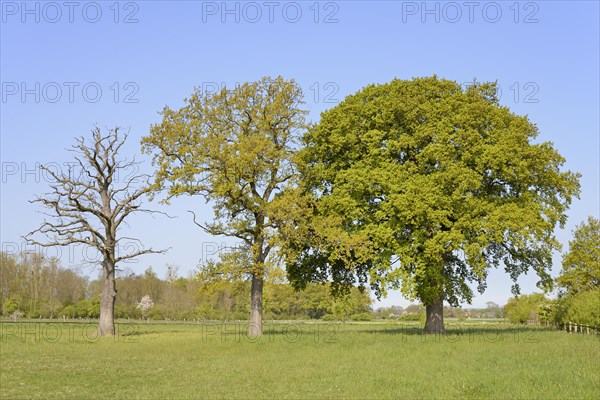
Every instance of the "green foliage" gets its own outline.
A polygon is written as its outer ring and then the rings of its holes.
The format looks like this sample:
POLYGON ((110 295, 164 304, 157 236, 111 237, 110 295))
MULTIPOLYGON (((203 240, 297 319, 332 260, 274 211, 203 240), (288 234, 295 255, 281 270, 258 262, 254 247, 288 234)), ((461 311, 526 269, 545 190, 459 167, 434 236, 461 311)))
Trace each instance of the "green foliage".
POLYGON ((541 293, 535 293, 528 295, 524 295, 514 298, 510 298, 504 309, 506 316, 511 323, 526 323, 529 321, 548 321, 550 317, 551 302, 541 293))
POLYGON ((552 317, 555 323, 564 324, 569 322, 592 326, 600 326, 600 288, 596 287, 585 291, 581 291, 575 294, 563 296, 555 301, 552 317))
POLYGON ((75 311, 75 317, 87 318, 90 317, 90 311, 93 310, 93 305, 91 300, 82 300, 78 302, 74 305, 75 311))
POLYGON ((286 187, 295 173, 291 161, 297 136, 306 127, 305 120, 306 111, 302 110, 302 91, 294 81, 287 81, 281 77, 273 79, 266 77, 256 82, 246 83, 232 89, 224 88, 214 95, 195 91, 180 110, 175 110, 165 107, 162 112, 163 118, 161 123, 153 126, 149 135, 142 140, 143 151, 153 154, 153 163, 156 167, 155 186, 157 190, 168 188, 168 198, 183 195, 200 195, 213 204, 216 221, 206 224, 197 223, 210 234, 231 236, 242 240, 243 244, 249 247, 250 263, 239 263, 242 272, 256 274, 262 278, 265 272, 263 264, 269 254, 272 224, 269 213, 269 205, 277 193, 286 187))
POLYGON ((373 320, 373 316, 372 313, 357 313, 359 314, 355 314, 351 315, 350 319, 353 321, 371 321, 373 320))
MULTIPOLYGON (((357 288, 353 288, 348 295, 341 298, 332 297, 329 285, 317 284, 308 284, 304 290, 296 290, 290 285, 286 283, 275 283, 267 281, 264 288, 263 308, 264 318, 270 320, 319 319, 333 314, 334 320, 348 320, 353 315, 363 313, 369 313, 371 300, 367 292, 360 292, 357 288)), ((250 288, 249 282, 213 282, 208 291, 205 286, 200 289, 200 306, 197 312, 198 317, 205 319, 220 320, 247 319, 248 307, 247 300, 250 288)))
POLYGON ((57 259, 46 257, 42 254, 32 253, 11 254, 0 252, 0 302, 4 314, 6 315, 6 308, 13 309, 15 304, 29 317, 36 318, 41 317, 46 318, 57 317, 60 309, 66 305, 74 303, 84 298, 87 284, 87 279, 70 270, 60 266, 57 259))
POLYGON ((586 222, 576 227, 573 240, 569 242, 569 251, 563 256, 562 265, 562 271, 557 280, 560 287, 564 289, 568 294, 576 294, 578 292, 600 287, 600 221, 590 216, 586 222))
POLYGON ((3 314, 4 316, 8 316, 19 309, 19 304, 18 300, 16 296, 12 296, 4 301, 2 306, 3 314))
POLYGON ((600 326, 600 288, 596 287, 596 288, 581 292, 578 293, 569 299, 567 310, 567 320, 581 324, 595 326, 600 326))
POLYGON ((87 316, 91 318, 99 318, 100 316, 100 297, 96 297, 92 300, 91 300, 89 305, 87 309, 87 316))
POLYGON ((563 227, 572 197, 579 194, 578 174, 562 170, 565 160, 550 143, 538 141, 538 128, 526 117, 516 115, 498 103, 495 83, 475 84, 466 89, 456 82, 431 77, 411 80, 395 80, 387 84, 368 86, 322 114, 320 122, 303 137, 305 146, 298 154, 297 163, 303 179, 298 190, 288 190, 282 201, 281 220, 287 223, 281 231, 286 243, 283 250, 287 258, 288 277, 294 285, 333 279, 335 287, 369 283, 378 296, 392 288, 400 288, 406 297, 419 299, 425 304, 442 299, 455 306, 463 300, 470 301, 473 295, 468 283, 475 282, 480 292, 485 289, 488 270, 503 265, 515 283, 513 290, 518 293, 517 277, 532 268, 540 278, 539 286, 550 287, 552 280, 548 272, 553 251, 561 247, 552 233, 557 225, 563 227))
POLYGON ((41 314, 38 309, 34 309, 26 313, 26 317, 32 319, 36 319, 41 317, 41 314))
MULTIPOLYGON (((296 173, 292 160, 299 135, 306 127, 301 88, 292 80, 265 77, 257 81, 243 84, 232 89, 224 88, 216 93, 202 93, 198 90, 185 100, 186 105, 177 111, 164 107, 162 123, 152 126, 149 136, 142 139, 142 150, 153 155, 153 164, 156 168, 154 189, 158 191, 167 190, 169 199, 181 195, 199 195, 213 204, 214 220, 209 223, 200 223, 194 218, 194 222, 211 235, 222 235, 240 239, 244 249, 230 255, 239 259, 232 262, 223 262, 214 266, 229 267, 227 271, 219 271, 227 274, 250 275, 252 279, 252 317, 256 323, 262 318, 262 298, 263 282, 268 272, 268 259, 276 242, 274 233, 276 229, 271 210, 274 198, 293 182, 296 173)), ((257 337, 262 333, 256 324, 249 327, 257 337)))
POLYGON ((333 315, 339 320, 346 321, 354 314, 366 312, 371 312, 370 306, 371 300, 363 291, 353 287, 350 291, 340 296, 335 296, 332 307, 333 315))
POLYGON ((426 313, 423 312, 419 313, 413 313, 402 315, 399 319, 399 320, 404 321, 414 321, 425 322, 425 314, 426 313))
POLYGON ((72 305, 66 305, 59 313, 59 315, 62 316, 69 318, 75 318, 76 314, 75 311, 75 307, 72 305))
MULTIPOLYGON (((134 304, 130 304, 126 305, 118 304, 120 305, 115 305, 115 318, 124 319, 140 319, 142 316, 141 310, 138 309, 134 304)), ((148 315, 153 314, 149 310, 148 315)))
POLYGON ((97 299, 91 300, 85 299, 81 300, 76 303, 71 305, 67 305, 58 311, 58 316, 60 317, 64 316, 68 318, 98 318, 100 313, 100 309, 99 298, 95 298, 97 299))
POLYGON ((556 323, 562 324, 570 322, 587 325, 593 325, 600 326, 600 220, 590 216, 587 221, 577 226, 573 234, 573 239, 569 243, 569 251, 563 255, 561 275, 556 279, 561 290, 559 298, 553 303, 552 318, 556 323))

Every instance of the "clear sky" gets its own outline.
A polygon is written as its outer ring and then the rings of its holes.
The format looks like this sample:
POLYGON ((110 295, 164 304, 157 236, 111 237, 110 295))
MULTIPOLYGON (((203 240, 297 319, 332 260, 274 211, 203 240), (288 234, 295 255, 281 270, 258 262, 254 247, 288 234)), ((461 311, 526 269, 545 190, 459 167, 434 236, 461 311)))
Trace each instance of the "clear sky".
MULTIPOLYGON (((43 219, 38 207, 26 202, 47 189, 48 179, 35 165, 42 164, 62 165, 70 160, 67 150, 75 136, 88 135, 94 124, 108 127, 121 126, 130 129, 130 139, 122 155, 139 155, 139 140, 160 117, 157 113, 165 105, 177 108, 196 86, 212 91, 216 86, 254 80, 266 75, 294 78, 303 88, 311 120, 318 121, 320 112, 368 84, 435 74, 460 82, 497 81, 502 91, 501 102, 519 114, 526 114, 540 127, 540 141, 552 141, 567 161, 566 168, 583 173, 581 198, 572 204, 566 229, 556 233, 566 247, 573 227, 590 215, 599 216, 599 47, 599 5, 598 1, 472 2, 343 1, 321 2, 255 1, 251 2, 155 1, 41 2, 1 1, 0 55, 1 107, 1 239, 3 250, 26 249, 20 236, 35 228, 43 219)), ((199 198, 176 199, 169 208, 153 205, 174 215, 175 219, 141 217, 130 220, 130 231, 152 248, 172 248, 166 255, 147 256, 126 266, 139 274, 150 264, 162 276, 168 262, 179 266, 184 274, 215 252, 215 247, 229 241, 208 236, 193 224, 186 210, 195 210, 203 219, 211 219, 212 209, 199 198)), ((503 305, 510 296, 510 280, 502 270, 490 272, 487 291, 473 300, 476 307, 492 300, 503 305)), ((81 248, 61 251, 62 264, 95 275, 92 267, 80 268, 81 248)), ((530 274, 520 279, 524 292, 535 291, 535 275, 530 274)), ((408 304, 398 293, 392 293, 378 305, 408 304)), ((560 270, 560 253, 554 257, 553 276, 560 270)), ((142 170, 151 171, 147 158, 142 170)))

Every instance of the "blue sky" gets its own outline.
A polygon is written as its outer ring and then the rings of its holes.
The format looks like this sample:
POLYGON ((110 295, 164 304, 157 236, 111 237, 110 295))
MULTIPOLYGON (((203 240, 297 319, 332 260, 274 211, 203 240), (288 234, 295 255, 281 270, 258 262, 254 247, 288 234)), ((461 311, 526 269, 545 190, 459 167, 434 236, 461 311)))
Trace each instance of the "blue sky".
MULTIPOLYGON (((159 118, 158 111, 165 105, 178 108, 195 87, 213 88, 219 85, 254 80, 266 75, 294 78, 303 88, 311 120, 318 121, 319 113, 367 84, 434 74, 458 81, 497 81, 502 91, 501 102, 519 114, 526 114, 540 127, 540 141, 552 141, 567 161, 566 168, 583 173, 581 198, 572 204, 566 229, 556 233, 566 247, 572 228, 590 215, 599 216, 599 2, 594 1, 482 2, 408 2, 404 1, 268 2, 139 1, 131 2, 1 2, 0 40, 1 122, 1 240, 4 251, 25 248, 20 236, 35 228, 42 218, 37 207, 26 202, 47 189, 48 181, 35 165, 49 163, 60 165, 71 160, 65 149, 73 144, 75 136, 87 135, 95 124, 108 127, 118 125, 130 129, 130 139, 123 154, 130 157, 139 153, 139 140, 159 118)), ((212 209, 199 198, 176 199, 170 207, 152 205, 177 216, 173 219, 140 217, 130 220, 130 230, 148 246, 172 249, 165 255, 148 256, 126 266, 139 274, 150 264, 162 276, 168 262, 180 266, 180 273, 187 273, 227 240, 208 236, 193 224, 186 210, 194 210, 205 219, 211 219, 212 209)), ((510 295, 510 280, 502 270, 490 272, 487 292, 474 298, 475 307, 493 301, 504 304, 510 295)), ((80 267, 81 248, 61 251, 62 263, 95 275, 92 267, 80 267)), ((535 290, 536 276, 531 274, 520 279, 524 293, 535 290)), ((407 304, 400 294, 394 293, 377 305, 407 304)), ((554 257, 553 276, 560 270, 560 254, 554 257)), ((150 171, 148 159, 141 170, 150 171)))

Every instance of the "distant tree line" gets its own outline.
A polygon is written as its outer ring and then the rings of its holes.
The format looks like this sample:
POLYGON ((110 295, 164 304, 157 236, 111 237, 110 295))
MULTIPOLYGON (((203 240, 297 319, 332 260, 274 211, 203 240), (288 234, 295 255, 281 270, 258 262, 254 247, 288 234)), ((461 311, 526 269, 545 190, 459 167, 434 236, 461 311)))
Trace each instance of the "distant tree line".
POLYGON ((1 252, 0 277, 0 304, 3 314, 7 316, 19 312, 28 317, 35 318, 40 316, 49 317, 57 317, 64 307, 76 304, 87 298, 88 279, 71 270, 60 267, 57 259, 44 257, 37 253, 22 253, 18 255, 11 255, 1 252))
MULTIPOLYGON (((468 308, 445 306, 443 311, 445 316, 451 318, 456 318, 460 321, 472 318, 502 318, 505 316, 503 307, 493 302, 487 302, 485 308, 468 308)), ((426 317, 425 308, 422 304, 411 304, 405 308, 400 306, 380 307, 373 311, 373 316, 377 319, 397 319, 401 321, 419 321, 424 322, 426 317)))
MULTIPOLYGON (((137 319, 144 317, 155 320, 192 320, 196 319, 219 320, 248 320, 250 306, 247 300, 250 294, 250 282, 246 280, 228 281, 224 279, 207 281, 202 279, 202 275, 192 273, 186 277, 179 277, 175 266, 168 266, 166 277, 161 280, 150 266, 140 275, 127 270, 118 272, 119 283, 117 300, 115 306, 115 317, 137 319), (154 304, 144 314, 139 305, 144 296, 149 296, 154 304)), ((103 283, 101 277, 92 280, 73 270, 61 267, 58 259, 45 257, 38 253, 25 253, 15 254, 1 253, 0 271, 1 281, 0 306, 3 317, 20 316, 31 318, 98 318, 100 314, 100 300, 103 283)), ((328 285, 310 283, 305 290, 296 291, 286 282, 266 280, 264 291, 264 314, 266 319, 321 319, 332 320, 371 319, 371 300, 367 292, 362 292, 355 288, 347 295, 337 299, 332 296, 328 285)))

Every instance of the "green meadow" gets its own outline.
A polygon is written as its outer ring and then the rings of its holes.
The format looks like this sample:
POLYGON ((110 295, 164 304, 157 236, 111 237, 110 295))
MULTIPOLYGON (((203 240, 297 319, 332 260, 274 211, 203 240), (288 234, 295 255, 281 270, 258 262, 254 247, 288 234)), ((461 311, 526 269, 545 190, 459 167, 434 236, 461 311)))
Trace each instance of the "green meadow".
POLYGON ((112 399, 119 398, 152 399, 222 398, 231 399, 267 398, 314 399, 342 398, 363 399, 412 399, 485 398, 508 399, 598 399, 600 394, 600 343, 598 336, 570 334, 543 328, 512 325, 502 322, 459 323, 451 320, 446 323, 448 332, 445 336, 422 335, 420 325, 412 323, 353 323, 265 322, 265 335, 256 340, 246 336, 247 324, 242 322, 216 323, 119 323, 115 338, 98 338, 94 336, 95 323, 2 322, 0 357, 1 398, 14 399, 112 399))

